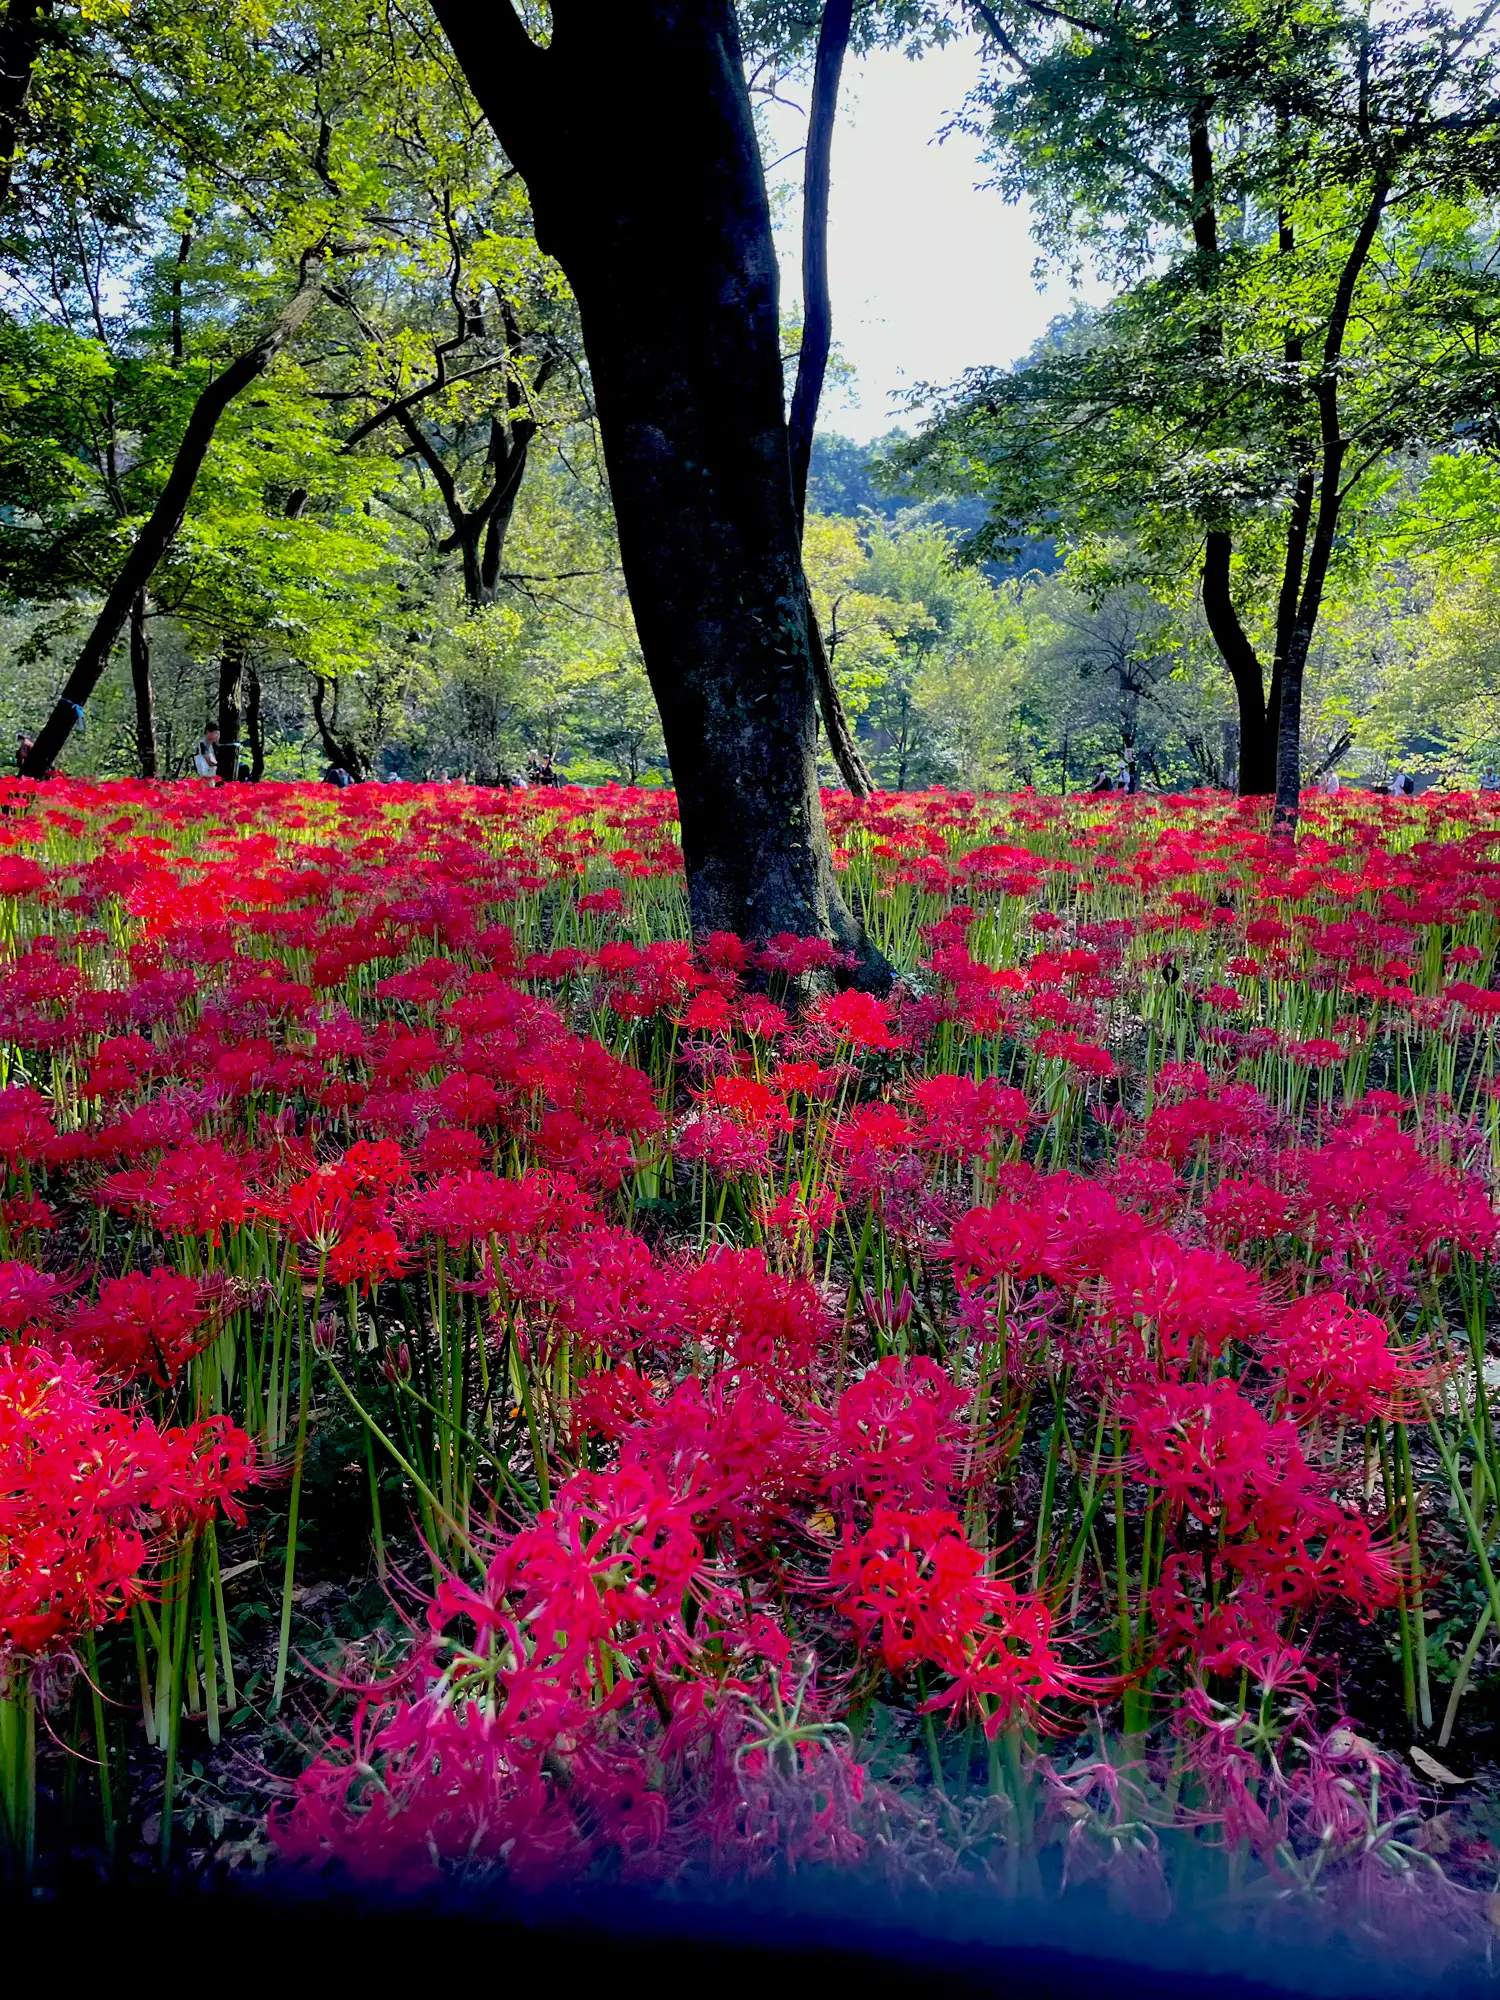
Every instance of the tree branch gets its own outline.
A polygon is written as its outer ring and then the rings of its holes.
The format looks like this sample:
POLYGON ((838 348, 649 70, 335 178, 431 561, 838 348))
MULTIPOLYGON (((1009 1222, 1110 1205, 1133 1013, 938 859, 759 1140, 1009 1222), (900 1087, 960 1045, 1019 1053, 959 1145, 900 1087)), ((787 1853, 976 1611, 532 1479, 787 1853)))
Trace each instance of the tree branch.
POLYGON ((26 759, 24 774, 40 778, 50 770, 81 717, 82 709, 104 672, 137 594, 145 589, 180 526, 219 420, 231 401, 263 373, 308 317, 322 293, 316 274, 325 250, 321 246, 302 255, 298 289, 256 340, 204 389, 193 409, 170 472, 152 512, 136 536, 59 699, 26 759))
POLYGON ((511 0, 434 0, 433 10, 476 99, 506 151, 525 177, 553 122, 550 53, 533 42, 511 0))

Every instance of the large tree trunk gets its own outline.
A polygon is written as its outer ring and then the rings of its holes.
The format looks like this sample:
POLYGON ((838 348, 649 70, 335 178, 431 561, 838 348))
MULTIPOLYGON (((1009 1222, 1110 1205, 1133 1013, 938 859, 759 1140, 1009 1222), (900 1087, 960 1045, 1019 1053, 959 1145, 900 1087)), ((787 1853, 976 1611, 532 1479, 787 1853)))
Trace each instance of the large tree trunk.
POLYGON ((579 304, 630 597, 676 783, 694 930, 757 938, 783 931, 832 938, 853 950, 869 950, 835 883, 816 776, 816 704, 779 353, 778 278, 766 192, 731 0, 553 1, 551 45, 533 44, 508 0, 437 0, 437 12, 481 104, 528 185, 540 244, 561 263, 579 304))
POLYGON ((62 693, 25 762, 24 775, 41 777, 52 769, 106 668, 137 595, 146 588, 178 530, 220 418, 234 397, 261 375, 302 324, 318 300, 321 250, 303 255, 299 288, 251 346, 207 385, 196 402, 160 497, 138 534, 88 636, 62 693))
POLYGON ((132 601, 130 612, 130 656, 132 683, 135 702, 137 750, 141 776, 145 779, 154 779, 158 773, 158 758, 156 738, 149 634, 147 628, 148 606, 146 593, 142 589, 132 601))

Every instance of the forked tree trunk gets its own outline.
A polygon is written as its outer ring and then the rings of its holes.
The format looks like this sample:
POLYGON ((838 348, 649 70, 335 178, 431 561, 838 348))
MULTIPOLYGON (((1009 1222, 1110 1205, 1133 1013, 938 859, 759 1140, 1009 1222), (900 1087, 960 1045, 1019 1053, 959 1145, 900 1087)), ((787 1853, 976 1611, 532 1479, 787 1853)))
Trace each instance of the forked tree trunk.
POLYGON ((314 719, 323 749, 331 765, 341 768, 357 779, 364 775, 364 761, 352 740, 339 736, 339 691, 337 682, 333 681, 333 707, 330 715, 327 699, 330 682, 316 673, 313 677, 312 704, 314 719))
POLYGON ((529 187, 539 244, 560 262, 578 300, 630 598, 676 784, 694 930, 759 938, 782 931, 830 938, 864 955, 871 979, 889 975, 839 895, 817 785, 815 692, 779 352, 778 277, 766 190, 731 0, 553 1, 549 46, 532 43, 509 0, 437 0, 437 13, 483 109, 529 187))

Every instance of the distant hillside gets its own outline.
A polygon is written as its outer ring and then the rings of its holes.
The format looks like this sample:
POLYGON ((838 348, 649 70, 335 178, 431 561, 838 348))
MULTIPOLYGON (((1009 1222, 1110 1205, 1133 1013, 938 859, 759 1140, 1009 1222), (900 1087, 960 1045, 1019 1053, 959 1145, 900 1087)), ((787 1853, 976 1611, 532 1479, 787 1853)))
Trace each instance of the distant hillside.
MULTIPOLYGON (((864 446, 837 432, 819 432, 814 439, 809 470, 808 497, 810 508, 825 515, 855 517, 868 512, 895 526, 905 518, 948 528, 958 536, 968 535, 983 524, 986 507, 978 497, 961 495, 925 499, 912 494, 903 478, 877 480, 876 469, 906 434, 898 428, 864 446)), ((1061 565, 1051 538, 1028 542, 1013 562, 984 564, 985 573, 997 582, 1034 569, 1049 574, 1061 565)))

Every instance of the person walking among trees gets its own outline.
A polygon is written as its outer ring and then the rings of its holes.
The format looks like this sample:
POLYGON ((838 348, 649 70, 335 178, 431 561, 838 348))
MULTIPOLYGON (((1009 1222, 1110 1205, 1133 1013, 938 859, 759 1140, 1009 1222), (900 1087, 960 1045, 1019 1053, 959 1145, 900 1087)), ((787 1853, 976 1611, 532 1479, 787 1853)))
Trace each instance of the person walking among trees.
POLYGON ((193 761, 194 773, 198 778, 215 779, 218 773, 218 754, 219 730, 216 722, 211 720, 206 723, 204 731, 195 747, 193 761))

